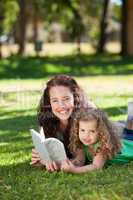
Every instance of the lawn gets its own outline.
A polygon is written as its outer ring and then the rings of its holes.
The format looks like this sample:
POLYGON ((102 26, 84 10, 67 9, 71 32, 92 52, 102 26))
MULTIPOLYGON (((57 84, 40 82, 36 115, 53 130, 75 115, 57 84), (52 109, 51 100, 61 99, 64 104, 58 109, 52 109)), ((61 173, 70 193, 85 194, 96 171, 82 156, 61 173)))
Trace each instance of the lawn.
POLYGON ((133 101, 133 58, 128 58, 122 59, 118 56, 92 56, 82 55, 79 57, 74 56, 58 57, 52 57, 40 58, 36 57, 24 58, 13 57, 0 61, 0 92, 0 164, 0 200, 46 200, 51 200, 55 199, 60 200, 107 200, 129 200, 133 199, 133 163, 126 165, 113 165, 100 171, 88 173, 83 175, 77 175, 67 174, 60 172, 49 173, 43 170, 30 166, 32 143, 29 128, 33 128, 37 129, 36 110, 41 93, 42 88, 49 76, 59 73, 67 73, 73 75, 86 92, 87 96, 91 98, 99 107, 104 109, 112 120, 126 120, 127 105, 128 101, 133 101))

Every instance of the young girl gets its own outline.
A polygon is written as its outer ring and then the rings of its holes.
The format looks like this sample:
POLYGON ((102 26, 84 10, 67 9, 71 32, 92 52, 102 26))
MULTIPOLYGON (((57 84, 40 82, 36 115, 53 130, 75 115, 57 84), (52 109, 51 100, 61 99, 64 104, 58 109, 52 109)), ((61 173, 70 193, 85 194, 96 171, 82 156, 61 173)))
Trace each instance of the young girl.
MULTIPOLYGON (((82 148, 82 156, 79 158, 82 160, 86 158, 91 163, 87 165, 79 167, 74 166, 70 160, 65 160, 62 164, 61 168, 63 171, 75 173, 83 173, 94 170, 102 169, 105 164, 118 163, 126 163, 133 159, 133 137, 129 139, 128 137, 127 139, 127 132, 125 133, 124 138, 120 139, 117 133, 116 127, 114 127, 110 121, 108 119, 105 113, 99 109, 83 109, 79 112, 78 112, 71 130, 71 140, 70 147, 72 151, 72 152, 76 152, 77 149, 82 148)), ((129 134, 133 136, 133 130, 129 130, 132 132, 129 134)), ((127 130, 126 128, 125 131, 127 130)))
MULTIPOLYGON (((45 88, 41 99, 40 102, 38 110, 38 118, 39 126, 42 127, 46 137, 55 137, 62 141, 64 143, 65 149, 67 153, 68 158, 72 157, 71 151, 70 153, 68 146, 69 146, 70 129, 73 123, 73 114, 79 110, 83 106, 87 108, 88 107, 95 107, 95 105, 91 102, 87 100, 83 92, 80 88, 75 80, 69 76, 65 75, 58 75, 48 81, 45 88)), ((42 163, 37 152, 33 149, 32 152, 32 160, 31 164, 34 165, 39 164, 40 166, 40 163, 45 165, 47 170, 50 171, 54 171, 59 169, 56 163, 54 162, 46 163, 42 163)), ((80 152, 76 152, 77 157, 80 156, 80 152)), ((81 163, 76 163, 79 164, 81 163)))

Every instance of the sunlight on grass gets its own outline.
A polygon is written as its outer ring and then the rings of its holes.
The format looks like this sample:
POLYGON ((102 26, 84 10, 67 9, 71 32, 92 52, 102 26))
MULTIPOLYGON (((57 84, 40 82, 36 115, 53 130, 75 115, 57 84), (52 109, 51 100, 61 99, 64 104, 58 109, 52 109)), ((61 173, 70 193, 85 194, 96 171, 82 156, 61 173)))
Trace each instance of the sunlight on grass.
MULTIPOLYGON (((127 105, 128 101, 133 101, 133 75, 130 73, 133 69, 131 64, 132 60, 128 60, 127 66, 125 61, 121 68, 121 61, 119 60, 119 56, 115 58, 114 65, 110 64, 109 57, 104 57, 94 63, 88 64, 88 69, 86 64, 92 61, 84 55, 82 63, 80 58, 76 58, 72 64, 73 57, 70 57, 66 60, 53 57, 53 59, 45 58, 45 64, 43 59, 33 58, 27 59, 22 59, 20 64, 19 58, 17 61, 12 60, 13 64, 12 68, 16 70, 20 69, 26 62, 26 68, 30 62, 29 70, 25 79, 8 79, 8 77, 0 81, 0 89, 1 93, 0 100, 0 157, 0 190, 1 200, 32 200, 33 198, 36 200, 51 200, 55 199, 60 200, 107 200, 129 200, 133 199, 132 189, 133 187, 133 162, 127 165, 119 166, 113 165, 100 171, 88 173, 83 175, 77 175, 67 174, 60 172, 49 173, 43 170, 30 166, 31 152, 32 147, 33 147, 29 130, 31 128, 38 130, 37 120, 36 116, 38 103, 44 86, 47 80, 51 77, 53 72, 73 72, 78 83, 85 91, 87 96, 93 100, 97 106, 105 110, 112 120, 126 120, 127 116, 127 105), (32 65, 34 60, 37 67, 43 66, 40 70, 37 78, 35 73, 30 74, 31 70, 36 69, 32 65), (87 73, 89 72, 94 72, 93 76, 79 76, 80 73, 87 73), (106 77, 103 73, 106 65, 108 65, 107 70, 108 74, 106 77), (122 70, 128 74, 119 75, 115 72, 119 72, 122 70), (84 66, 79 70, 73 67, 76 65, 80 67, 81 63, 84 66), (47 70, 50 65, 49 72, 50 77, 46 77, 47 70), (100 61, 101 67, 96 67, 100 61), (99 76, 94 76, 95 72, 99 76), (113 75, 109 74, 112 70, 113 75), (119 67, 116 70, 115 67, 119 67)), ((8 67, 10 60, 4 60, 4 67, 8 67)), ((27 71, 20 70, 22 78, 27 71)), ((0 69, 0 76, 5 72, 0 69)), ((13 72, 17 75, 18 74, 18 70, 13 72)), ((10 74, 11 78, 13 75, 11 72, 10 74)))

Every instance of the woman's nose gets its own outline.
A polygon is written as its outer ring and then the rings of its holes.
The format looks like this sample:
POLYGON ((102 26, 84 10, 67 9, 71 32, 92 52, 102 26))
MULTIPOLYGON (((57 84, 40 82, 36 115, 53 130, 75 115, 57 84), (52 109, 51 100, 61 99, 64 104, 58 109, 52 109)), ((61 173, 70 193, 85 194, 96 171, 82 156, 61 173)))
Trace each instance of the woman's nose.
POLYGON ((65 108, 65 105, 63 101, 59 101, 58 106, 61 108, 65 108))

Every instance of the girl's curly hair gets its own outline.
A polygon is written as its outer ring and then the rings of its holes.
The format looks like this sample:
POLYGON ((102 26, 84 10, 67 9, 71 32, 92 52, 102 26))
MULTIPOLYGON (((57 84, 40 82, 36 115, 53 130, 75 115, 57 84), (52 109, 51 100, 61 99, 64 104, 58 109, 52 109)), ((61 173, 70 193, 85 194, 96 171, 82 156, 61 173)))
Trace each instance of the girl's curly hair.
POLYGON ((106 113, 99 109, 90 109, 82 108, 81 110, 76 113, 75 114, 75 119, 70 131, 70 143, 69 147, 72 152, 75 153, 77 152, 77 149, 82 148, 82 143, 80 142, 79 135, 79 121, 85 121, 96 120, 97 122, 97 126, 99 142, 99 146, 96 150, 95 155, 100 152, 101 153, 102 153, 105 158, 111 159, 120 149, 120 139, 118 136, 116 127, 109 121, 106 113))

